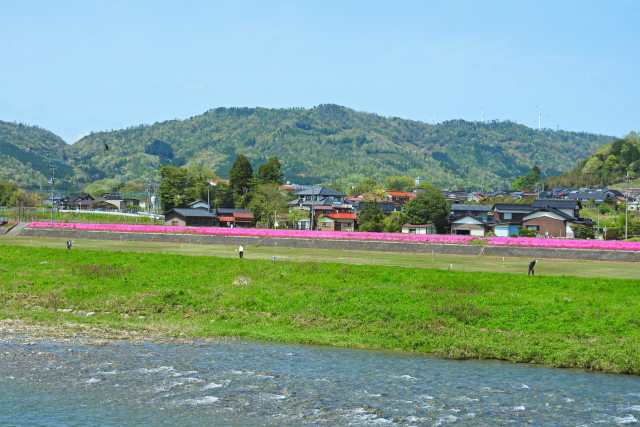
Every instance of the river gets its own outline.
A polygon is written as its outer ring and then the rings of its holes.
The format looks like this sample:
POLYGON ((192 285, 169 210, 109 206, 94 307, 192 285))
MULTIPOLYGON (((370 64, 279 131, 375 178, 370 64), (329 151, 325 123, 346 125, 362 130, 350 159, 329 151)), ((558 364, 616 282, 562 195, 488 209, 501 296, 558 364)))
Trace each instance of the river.
POLYGON ((174 343, 135 342, 98 340, 94 341, 49 342, 29 341, 28 337, 2 337, 0 341, 0 425, 245 425, 249 424, 272 425, 505 425, 600 425, 637 424, 640 417, 640 378, 490 361, 455 361, 420 355, 227 339, 174 343))

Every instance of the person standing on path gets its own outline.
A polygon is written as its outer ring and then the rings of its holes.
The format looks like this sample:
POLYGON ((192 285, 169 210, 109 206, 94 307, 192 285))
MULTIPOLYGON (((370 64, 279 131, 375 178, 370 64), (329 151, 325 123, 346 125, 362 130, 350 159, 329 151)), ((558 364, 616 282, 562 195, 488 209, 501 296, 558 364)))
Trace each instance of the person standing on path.
POLYGON ((529 263, 528 271, 528 275, 534 275, 534 268, 537 262, 538 262, 537 258, 529 263))
POLYGON ((241 244, 238 249, 239 254, 239 258, 242 259, 243 257, 243 247, 241 244))
POLYGON ((71 240, 67 240, 66 244, 68 249, 71 249, 72 244, 71 240))

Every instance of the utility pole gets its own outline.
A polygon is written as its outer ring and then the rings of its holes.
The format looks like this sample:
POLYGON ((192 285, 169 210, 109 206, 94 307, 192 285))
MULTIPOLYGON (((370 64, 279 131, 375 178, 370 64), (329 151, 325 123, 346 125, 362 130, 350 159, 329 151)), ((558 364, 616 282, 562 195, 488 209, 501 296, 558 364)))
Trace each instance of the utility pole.
POLYGON ((147 185, 147 213, 150 214, 151 212, 151 206, 150 208, 151 202, 151 181, 150 179, 146 179, 145 182, 147 185))
POLYGON ((628 237, 628 213, 629 211, 628 206, 629 186, 630 177, 628 171, 626 174, 625 181, 627 184, 627 189, 625 193, 625 241, 628 237))
POLYGON ((123 213, 126 212, 126 176, 127 168, 125 167, 122 168, 123 172, 123 193, 122 200, 123 198, 122 205, 122 211, 123 213))
POLYGON ((53 222, 53 212, 54 206, 55 178, 55 174, 56 166, 52 164, 51 163, 48 167, 50 168, 52 175, 51 182, 52 186, 51 205, 51 215, 50 213, 51 222, 53 222))

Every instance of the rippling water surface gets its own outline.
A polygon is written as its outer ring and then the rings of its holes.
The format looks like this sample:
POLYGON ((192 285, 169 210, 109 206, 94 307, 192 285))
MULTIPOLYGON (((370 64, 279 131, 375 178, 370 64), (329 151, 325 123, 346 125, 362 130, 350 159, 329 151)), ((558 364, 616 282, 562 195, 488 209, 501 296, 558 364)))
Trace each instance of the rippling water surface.
POLYGON ((322 424, 333 425, 450 425, 538 424, 543 425, 599 425, 636 424, 640 416, 640 378, 494 362, 444 360, 426 356, 225 339, 187 344, 165 344, 110 341, 95 345, 20 341, 5 337, 0 344, 0 425, 111 425, 134 424, 195 425, 243 425, 247 424, 278 425, 322 424))

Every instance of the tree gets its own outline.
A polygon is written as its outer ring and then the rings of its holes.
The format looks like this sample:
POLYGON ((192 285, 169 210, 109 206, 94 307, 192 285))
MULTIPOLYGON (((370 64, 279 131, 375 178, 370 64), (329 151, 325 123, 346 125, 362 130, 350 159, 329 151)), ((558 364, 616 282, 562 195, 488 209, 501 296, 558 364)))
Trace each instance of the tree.
POLYGON ((385 179, 385 187, 387 191, 409 191, 413 189, 415 185, 415 181, 411 178, 400 176, 395 176, 385 179))
POLYGON ((529 191, 533 191, 536 189, 536 185, 542 180, 541 171, 538 166, 533 166, 527 174, 515 181, 512 185, 512 190, 529 191))
POLYGON ((288 199, 280 192, 278 184, 262 184, 256 187, 252 192, 252 196, 249 205, 256 223, 260 222, 265 223, 268 228, 272 228, 274 225, 276 212, 288 212, 288 199))
POLYGON ((39 203, 39 199, 35 193, 29 193, 19 189, 12 193, 10 199, 9 197, 8 206, 15 208, 17 208, 18 214, 18 220, 26 219, 26 208, 31 207, 36 207, 39 203))
POLYGON ((360 212, 358 216, 359 230, 365 232, 382 232, 384 229, 384 221, 385 217, 384 214, 376 203, 366 203, 364 209, 360 212))
POLYGON ((153 141, 146 146, 144 152, 151 155, 155 155, 159 157, 162 164, 166 164, 172 160, 174 156, 173 148, 167 143, 158 139, 154 139, 153 141))
POLYGON ((612 210, 611 206, 607 203, 602 203, 598 208, 598 212, 601 214, 609 214, 613 211, 612 210))
POLYGON ((161 202, 164 210, 167 211, 181 205, 184 192, 187 182, 188 173, 186 168, 171 166, 165 166, 160 169, 161 179, 159 190, 161 202))
POLYGON ((301 209, 293 208, 295 209, 291 209, 287 215, 287 222, 291 224, 295 229, 297 224, 298 220, 307 219, 309 218, 309 212, 301 209))
POLYGON ((190 203, 199 199, 206 199, 208 183, 217 177, 205 167, 195 166, 189 168, 172 166, 165 166, 160 169, 161 178, 161 182, 159 190, 162 204, 165 211, 177 207, 185 207, 190 203))
POLYGON ((228 184, 224 183, 219 183, 216 185, 210 187, 209 200, 210 205, 212 209, 225 208, 232 208, 235 206, 234 201, 233 192, 231 188, 228 184))
POLYGON ((393 211, 389 216, 385 218, 384 223, 384 232, 393 233, 397 233, 402 231, 402 227, 405 223, 405 215, 403 212, 393 211))
POLYGON ((277 157, 272 157, 265 163, 260 165, 258 169, 258 182, 261 184, 273 184, 282 185, 284 181, 283 173, 281 171, 281 164, 277 157))
POLYGON ((18 191, 18 187, 16 183, 6 180, 0 180, 0 206, 7 206, 11 197, 14 192, 18 191))
POLYGON ((253 184, 253 170, 249 161, 244 155, 239 155, 236 159, 230 171, 229 180, 230 178, 230 185, 233 191, 238 195, 244 195, 250 190, 253 184))
POLYGON ((374 179, 370 178, 364 178, 354 189, 354 194, 370 192, 377 188, 378 184, 374 179))
POLYGON ((450 206, 448 201, 444 197, 441 190, 430 184, 421 186, 425 189, 419 192, 406 206, 405 213, 407 223, 419 225, 424 224, 433 224, 440 233, 443 230, 450 213, 450 206))
POLYGON ((206 200, 207 196, 207 192, 211 190, 210 185, 218 177, 210 170, 202 166, 192 166, 187 169, 187 180, 184 197, 184 200, 187 204, 200 199, 206 200))
POLYGON ((34 207, 38 205, 39 201, 37 195, 34 193, 29 193, 22 190, 18 190, 13 192, 8 202, 8 206, 18 208, 34 207))

